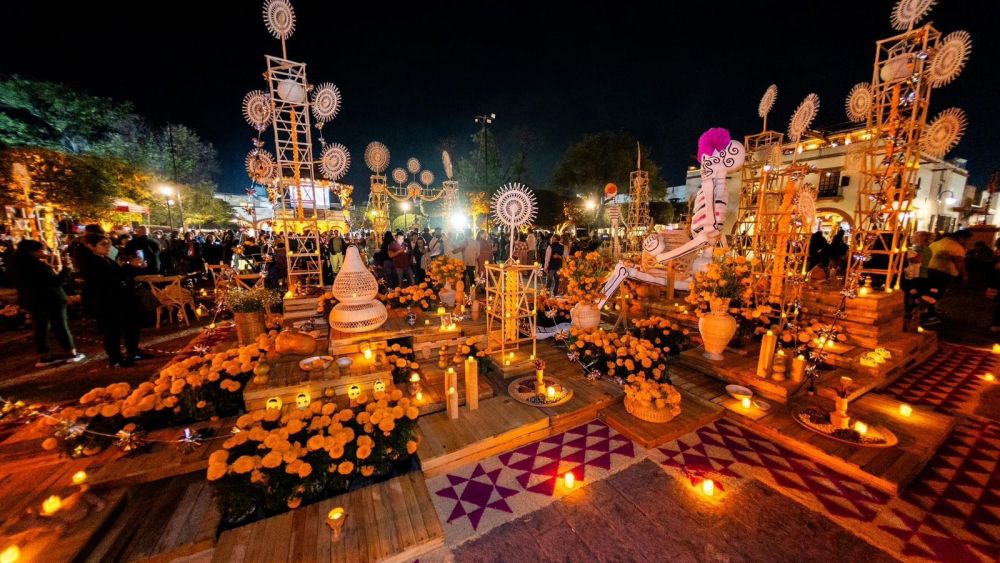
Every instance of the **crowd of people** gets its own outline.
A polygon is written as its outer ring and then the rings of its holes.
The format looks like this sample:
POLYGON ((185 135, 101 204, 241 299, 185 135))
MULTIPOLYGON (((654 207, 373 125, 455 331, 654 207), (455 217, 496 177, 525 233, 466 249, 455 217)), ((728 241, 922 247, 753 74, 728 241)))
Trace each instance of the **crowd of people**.
MULTIPOLYGON (((149 356, 139 348, 140 318, 149 298, 134 277, 149 274, 192 276, 204 274, 206 265, 227 265, 238 271, 259 273, 267 287, 281 290, 287 276, 286 252, 318 251, 326 280, 332 280, 342 267, 347 248, 355 244, 389 289, 424 282, 432 259, 444 256, 463 262, 467 287, 482 282, 486 263, 513 258, 524 265, 537 263, 544 274, 545 285, 554 296, 560 293, 560 272, 567 257, 578 251, 597 250, 604 240, 536 230, 516 234, 512 245, 507 233, 482 231, 476 233, 412 228, 379 234, 368 231, 344 232, 337 229, 291 240, 292 248, 287 250, 283 233, 244 231, 149 231, 144 227, 107 234, 97 225, 88 225, 79 233, 66 234, 59 249, 64 267, 58 271, 50 265, 49 250, 39 241, 24 239, 15 244, 10 236, 0 233, 0 284, 16 286, 21 307, 32 316, 38 367, 84 359, 77 351, 67 320, 67 285, 78 292, 85 312, 97 321, 110 366, 125 366, 149 356), (53 355, 49 336, 53 336, 61 352, 53 355)), ((987 297, 996 301, 992 330, 1000 333, 1000 242, 992 249, 983 241, 972 242, 972 232, 964 229, 936 237, 928 232, 913 232, 908 243, 901 286, 905 292, 908 312, 920 306, 922 325, 931 326, 940 322, 935 304, 952 288, 968 281, 970 273, 988 283, 987 297)), ((846 269, 850 247, 849 235, 841 228, 829 239, 818 230, 810 240, 807 268, 821 268, 832 278, 846 269)), ((887 255, 876 252, 870 259, 869 268, 877 270, 878 260, 888 261, 887 255)), ((885 280, 874 274, 870 283, 877 289, 885 280)))

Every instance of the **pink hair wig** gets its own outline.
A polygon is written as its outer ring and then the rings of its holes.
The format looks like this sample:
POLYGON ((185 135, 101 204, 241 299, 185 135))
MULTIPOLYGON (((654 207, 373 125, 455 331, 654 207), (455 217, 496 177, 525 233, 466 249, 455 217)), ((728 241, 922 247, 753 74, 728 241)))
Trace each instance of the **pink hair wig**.
POLYGON ((710 128, 699 137, 697 157, 700 162, 704 155, 711 155, 717 151, 721 151, 730 143, 731 139, 729 131, 724 128, 710 128))

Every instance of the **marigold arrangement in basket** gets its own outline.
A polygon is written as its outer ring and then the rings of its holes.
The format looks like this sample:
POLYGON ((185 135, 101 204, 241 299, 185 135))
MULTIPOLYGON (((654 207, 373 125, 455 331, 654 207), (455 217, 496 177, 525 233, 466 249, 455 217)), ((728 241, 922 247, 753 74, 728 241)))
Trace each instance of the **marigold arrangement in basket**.
POLYGON ((128 425, 130 431, 137 429, 148 430, 162 428, 186 422, 205 420, 217 416, 234 416, 245 407, 241 390, 254 375, 255 369, 273 345, 273 335, 261 335, 254 343, 212 354, 195 355, 168 365, 151 381, 140 383, 135 389, 123 382, 92 389, 81 397, 78 405, 65 408, 54 417, 44 420, 54 434, 42 443, 44 449, 54 449, 61 446, 70 456, 93 455, 115 441, 114 436, 128 425))
POLYGON ((640 375, 629 375, 624 386, 625 396, 624 401, 627 412, 643 420, 658 423, 666 422, 680 414, 681 395, 670 383, 655 381, 640 375))
POLYGON ((456 287, 457 282, 463 278, 466 268, 464 262, 460 259, 451 258, 443 256, 439 256, 431 261, 426 271, 426 274, 432 285, 439 290, 444 287, 446 283, 451 285, 452 288, 456 287))
POLYGON ((625 381, 629 375, 637 375, 659 381, 668 381, 666 357, 651 341, 628 334, 619 334, 598 329, 583 330, 574 328, 570 330, 569 346, 570 352, 578 354, 580 363, 592 370, 599 370, 604 376, 616 380, 625 381))
POLYGON ((423 311, 427 311, 433 308, 438 299, 437 293, 425 282, 418 285, 412 285, 405 288, 395 288, 382 295, 378 297, 393 308, 397 308, 416 307, 423 311))
POLYGON ((713 251, 713 258, 706 269, 695 274, 686 301, 694 305, 696 314, 701 316, 709 312, 713 303, 726 305, 730 312, 739 313, 743 308, 751 306, 753 299, 752 276, 752 268, 757 259, 749 260, 742 256, 733 256, 720 249, 713 251))
POLYGON ((258 409, 239 418, 236 427, 239 431, 225 441, 222 449, 211 454, 207 470, 221 513, 228 523, 235 524, 258 512, 270 515, 297 508, 302 504, 345 492, 356 479, 379 479, 409 463, 418 446, 415 421, 420 412, 399 389, 390 388, 383 392, 365 393, 350 402, 350 408, 338 408, 335 402, 313 401, 307 408, 283 412, 279 409, 258 409))

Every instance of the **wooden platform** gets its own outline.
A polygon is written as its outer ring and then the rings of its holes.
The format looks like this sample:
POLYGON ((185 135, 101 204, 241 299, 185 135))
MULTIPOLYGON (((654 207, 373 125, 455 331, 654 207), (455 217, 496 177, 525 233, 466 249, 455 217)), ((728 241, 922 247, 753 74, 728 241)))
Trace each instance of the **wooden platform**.
POLYGON ((566 360, 564 351, 548 343, 538 343, 538 355, 547 362, 546 375, 557 378, 574 391, 574 396, 565 404, 549 408, 540 408, 519 403, 505 393, 506 386, 498 374, 490 372, 493 385, 504 390, 498 396, 480 402, 479 410, 460 409, 460 417, 456 420, 449 419, 445 411, 419 417, 418 423, 423 440, 419 452, 424 473, 429 476, 440 474, 452 468, 476 461, 567 430, 597 418, 600 411, 620 401, 623 393, 619 385, 606 381, 590 382, 584 378, 578 366, 571 364, 566 360))
POLYGON ((721 417, 724 411, 722 407, 681 390, 681 414, 667 423, 653 423, 640 420, 627 412, 623 402, 619 401, 599 412, 599 418, 611 427, 631 440, 646 448, 656 447, 697 429, 721 417))
MULTIPOLYGON (((437 359, 423 359, 419 357, 415 360, 421 367, 422 378, 420 385, 422 391, 423 401, 418 405, 421 415, 425 415, 446 410, 444 382, 445 370, 438 367, 437 359)), ((465 406, 466 400, 464 365, 448 364, 456 369, 457 390, 460 406, 465 406)), ((480 403, 495 396, 496 394, 489 377, 480 373, 479 380, 479 397, 480 403)), ((408 396, 412 396, 409 382, 404 382, 398 386, 408 396)))
POLYGON ((790 396, 801 386, 789 379, 779 382, 769 378, 758 377, 756 373, 759 353, 757 349, 745 356, 725 353, 722 360, 715 361, 705 358, 701 348, 687 350, 681 353, 678 362, 682 365, 725 382, 745 386, 753 389, 755 393, 777 403, 786 403, 790 396))
POLYGON ((427 553, 444 545, 444 534, 422 475, 417 471, 379 484, 349 492, 343 495, 225 532, 220 537, 211 561, 222 563, 257 562, 267 563, 321 561, 356 563, 382 561, 412 561, 427 553), (335 544, 326 522, 327 513, 336 505, 345 508, 346 518, 341 540, 335 544))

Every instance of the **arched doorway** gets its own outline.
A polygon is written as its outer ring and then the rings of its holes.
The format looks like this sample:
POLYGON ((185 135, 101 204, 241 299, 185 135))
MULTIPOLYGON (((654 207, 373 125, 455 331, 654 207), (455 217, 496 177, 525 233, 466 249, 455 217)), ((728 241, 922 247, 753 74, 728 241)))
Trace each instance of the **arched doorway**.
POLYGON ((853 216, 842 209, 830 207, 825 208, 817 208, 816 213, 816 218, 819 228, 823 233, 828 242, 830 241, 839 228, 843 226, 848 233, 854 229, 853 216))

